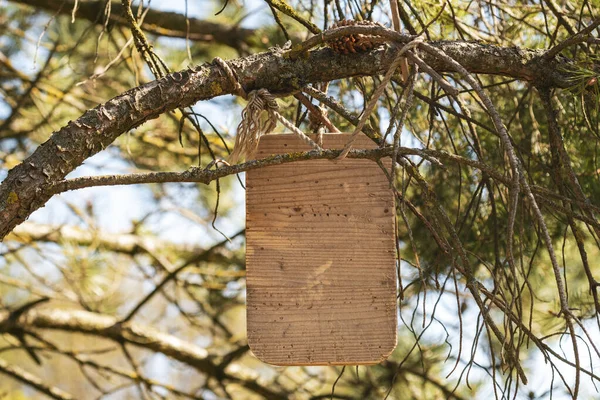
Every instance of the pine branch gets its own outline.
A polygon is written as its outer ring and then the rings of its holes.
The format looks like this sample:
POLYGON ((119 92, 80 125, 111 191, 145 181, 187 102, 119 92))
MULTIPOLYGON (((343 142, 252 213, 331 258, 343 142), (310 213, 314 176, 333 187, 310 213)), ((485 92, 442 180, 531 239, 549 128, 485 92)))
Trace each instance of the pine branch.
MULTIPOLYGON (((0 186, 0 239, 37 209, 44 205, 52 195, 46 188, 62 179, 86 159, 103 150, 122 134, 163 113, 222 95, 236 93, 236 87, 217 65, 206 64, 174 73, 163 78, 132 89, 84 113, 81 117, 58 130, 25 161, 11 170, 0 186)), ((356 31, 371 30, 395 39, 395 43, 375 49, 367 53, 343 55, 324 49, 307 52, 303 56, 291 57, 289 53, 276 50, 232 60, 230 64, 246 92, 263 87, 272 93, 282 95, 296 92, 309 83, 324 82, 350 77, 378 75, 388 69, 397 51, 412 37, 379 27, 352 26, 327 32, 303 47, 308 48, 316 46, 325 37, 356 31)), ((536 83, 541 86, 569 87, 569 78, 566 58, 542 60, 543 51, 514 48, 505 48, 470 42, 444 41, 429 43, 460 62, 469 72, 502 75, 536 83)), ((438 72, 451 72, 455 68, 428 52, 423 60, 438 72)))

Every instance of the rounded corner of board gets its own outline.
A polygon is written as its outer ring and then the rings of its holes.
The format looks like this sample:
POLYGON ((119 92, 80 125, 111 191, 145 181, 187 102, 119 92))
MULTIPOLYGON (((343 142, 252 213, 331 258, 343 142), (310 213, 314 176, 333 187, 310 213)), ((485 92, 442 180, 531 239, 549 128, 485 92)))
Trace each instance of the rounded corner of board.
POLYGON ((278 366, 282 366, 283 364, 277 362, 277 361, 270 358, 268 353, 265 353, 261 348, 261 347, 256 345, 250 337, 248 337, 248 346, 250 351, 255 358, 264 363, 271 365, 278 366))

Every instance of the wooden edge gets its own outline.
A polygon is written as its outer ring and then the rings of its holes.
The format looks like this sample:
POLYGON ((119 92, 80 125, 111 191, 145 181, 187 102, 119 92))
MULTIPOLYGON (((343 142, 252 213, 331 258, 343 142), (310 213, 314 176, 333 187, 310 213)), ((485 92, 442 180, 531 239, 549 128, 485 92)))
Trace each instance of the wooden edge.
MULTIPOLYGON (((398 331, 397 327, 398 321, 398 309, 396 304, 394 338, 387 349, 382 349, 382 352, 378 360, 352 360, 336 362, 320 363, 286 363, 279 360, 269 360, 268 355, 262 354, 253 350, 254 344, 252 338, 248 337, 248 345, 251 352, 258 360, 267 364, 277 366, 326 366, 363 365, 367 366, 379 364, 388 359, 397 347, 398 337, 398 331)), ((373 149, 379 146, 365 135, 360 135, 353 144, 353 148, 358 149, 373 149)), ((286 140, 295 139, 302 141, 295 133, 277 133, 262 136, 259 140, 286 140)), ((345 138, 347 142, 351 135, 350 133, 323 133, 323 140, 324 142, 332 138, 345 138)), ((333 147, 329 147, 324 144, 323 148, 332 149, 342 149, 346 143, 341 143, 337 146, 333 147)), ((254 159, 255 154, 259 151, 260 142, 255 151, 248 159, 254 159)), ((317 134, 307 134, 311 139, 316 140, 317 134)), ((397 216, 394 212, 394 226, 397 227, 397 216)), ((390 159, 383 162, 386 166, 392 163, 390 159)), ((392 195, 394 206, 396 203, 396 196, 392 195)), ((400 256, 396 250, 395 258, 398 260, 400 256)), ((284 154, 294 152, 292 151, 286 152, 284 151, 277 154, 284 154)), ((307 143, 306 145, 307 150, 311 149, 307 143)))

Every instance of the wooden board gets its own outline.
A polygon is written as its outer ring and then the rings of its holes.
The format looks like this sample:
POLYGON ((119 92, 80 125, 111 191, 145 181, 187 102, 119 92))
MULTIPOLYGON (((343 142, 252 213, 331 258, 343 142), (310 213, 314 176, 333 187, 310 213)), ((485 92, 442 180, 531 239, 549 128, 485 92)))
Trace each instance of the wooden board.
MULTIPOLYGON (((397 310, 396 292, 397 284, 394 230, 394 197, 383 171, 373 161, 346 159, 342 161, 310 160, 248 171, 246 177, 246 197, 247 329, 249 346, 256 357, 265 362, 277 365, 372 364, 386 359, 396 346, 397 310)), ((262 136, 255 159, 275 154, 311 150, 292 133, 262 136)), ((342 148, 350 136, 345 134, 326 134, 324 138, 324 148, 342 148)), ((364 136, 358 139, 354 148, 374 148, 375 144, 364 136)))

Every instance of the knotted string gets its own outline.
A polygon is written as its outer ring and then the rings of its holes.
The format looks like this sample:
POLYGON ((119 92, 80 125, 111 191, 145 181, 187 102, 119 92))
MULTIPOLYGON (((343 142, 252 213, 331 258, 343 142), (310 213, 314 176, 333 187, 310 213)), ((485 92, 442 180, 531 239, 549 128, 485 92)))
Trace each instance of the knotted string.
POLYGON ((277 112, 278 106, 274 97, 265 89, 259 89, 249 93, 248 98, 248 102, 242 113, 242 120, 238 126, 236 139, 233 151, 229 157, 228 161, 232 164, 237 163, 240 158, 245 158, 254 153, 257 149, 260 137, 273 131, 276 126, 277 121, 274 113, 277 112), (267 119, 261 119, 261 115, 263 111, 267 111, 267 119))
POLYGON ((225 73, 234 86, 237 94, 247 99, 248 103, 242 112, 242 119, 237 129, 237 134, 233 152, 229 155, 228 163, 235 164, 242 159, 246 159, 254 154, 258 146, 260 137, 273 131, 278 121, 295 134, 304 142, 316 150, 322 151, 322 148, 282 115, 278 111, 278 105, 275 97, 268 90, 264 88, 252 91, 247 95, 230 66, 220 58, 216 57, 214 61, 225 73), (263 120, 262 115, 264 110, 267 114, 267 118, 263 120))

